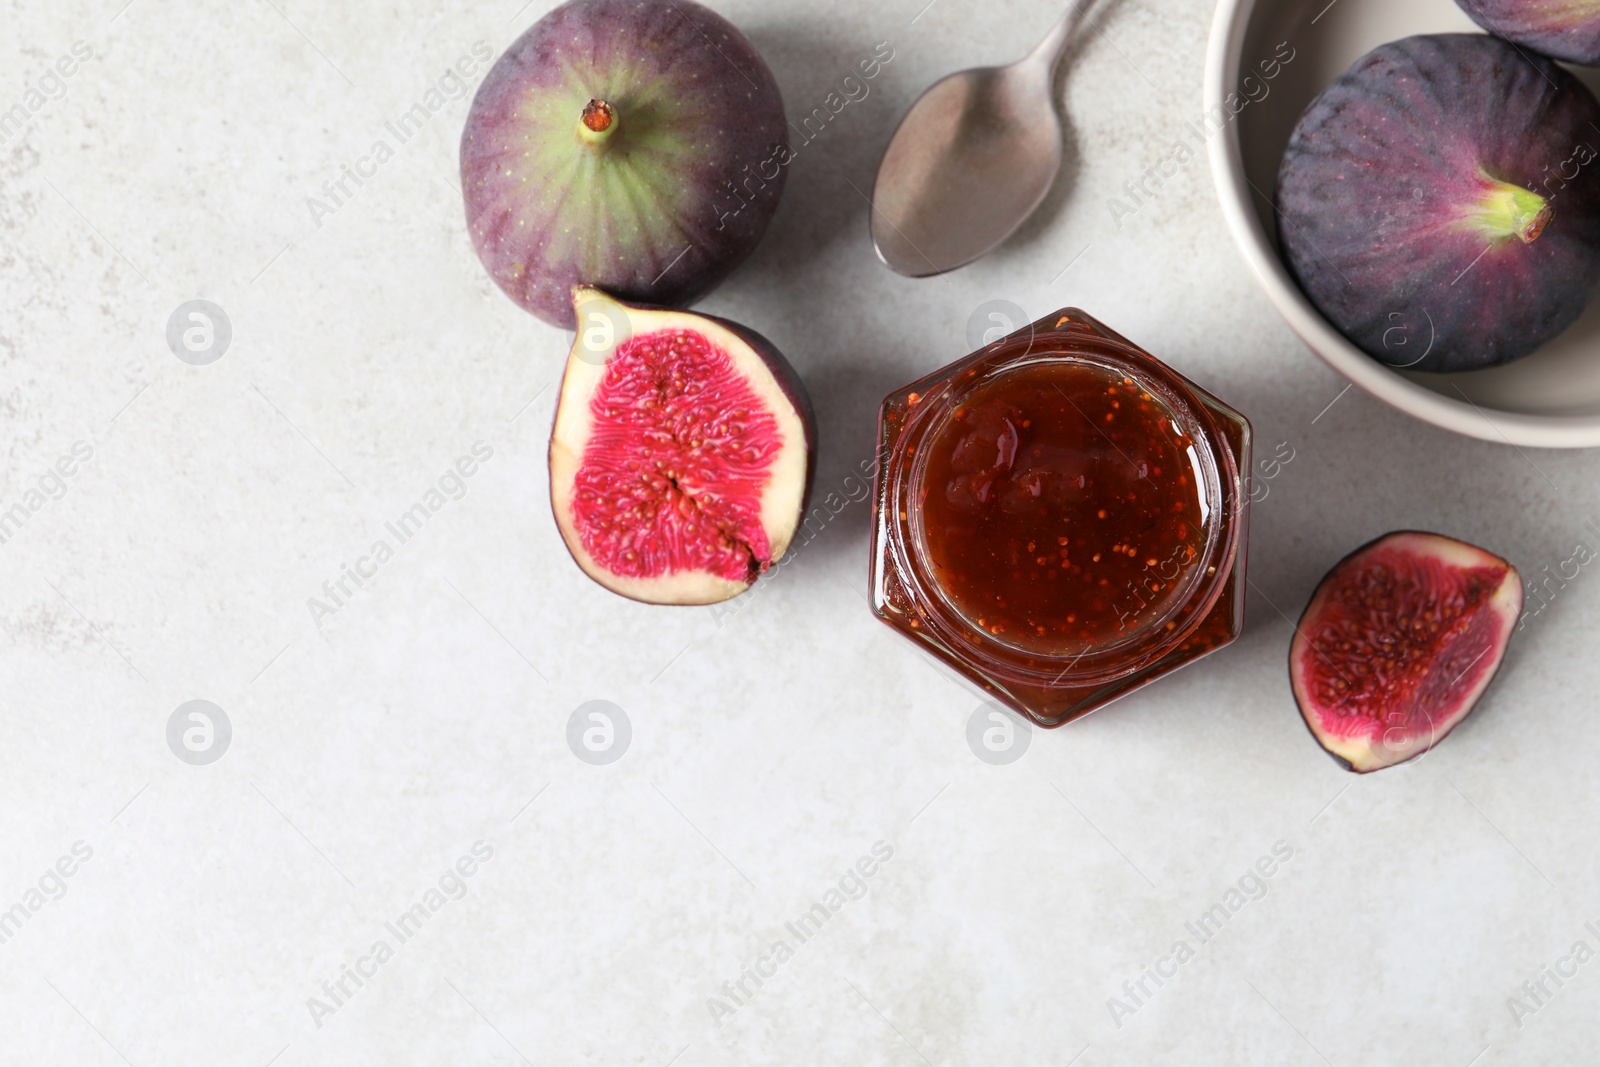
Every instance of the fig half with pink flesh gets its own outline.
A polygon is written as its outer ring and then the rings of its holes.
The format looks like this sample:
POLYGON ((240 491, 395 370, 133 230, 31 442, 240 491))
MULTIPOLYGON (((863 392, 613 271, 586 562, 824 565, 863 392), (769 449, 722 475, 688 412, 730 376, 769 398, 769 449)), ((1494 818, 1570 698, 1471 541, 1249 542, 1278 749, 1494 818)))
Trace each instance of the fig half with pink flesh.
POLYGON ((1417 758, 1438 743, 1471 712, 1498 670, 1523 607, 1521 576, 1509 562, 1474 546, 1437 534, 1402 531, 1386 535, 1348 555, 1322 580, 1298 624, 1288 657, 1292 687, 1303 718, 1320 745, 1349 771, 1367 773, 1417 758))
POLYGON ((801 521, 813 474, 815 423, 803 384, 780 352, 767 339, 735 323, 689 312, 624 304, 595 289, 577 288, 573 296, 578 332, 566 364, 549 451, 550 487, 556 522, 575 561, 594 581, 621 595, 650 604, 706 605, 741 594, 787 550, 801 521))

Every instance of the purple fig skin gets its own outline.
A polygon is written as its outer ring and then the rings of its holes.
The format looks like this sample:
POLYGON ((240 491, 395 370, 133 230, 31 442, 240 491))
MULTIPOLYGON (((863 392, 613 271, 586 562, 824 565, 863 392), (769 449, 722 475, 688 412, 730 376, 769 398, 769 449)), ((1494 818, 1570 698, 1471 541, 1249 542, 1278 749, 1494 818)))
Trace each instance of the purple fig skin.
POLYGON ((1279 242, 1288 266, 1312 304, 1356 345, 1386 365, 1422 371, 1465 371, 1521 358, 1562 332, 1585 311, 1600 277, 1600 104, 1568 71, 1493 37, 1470 33, 1413 36, 1381 46, 1364 56, 1311 103, 1293 132, 1280 169, 1277 192, 1279 242))
POLYGON ((1592 0, 1457 0, 1458 4, 1473 21, 1490 33, 1549 57, 1590 66, 1600 64, 1600 4, 1592 0))
POLYGON ((492 278, 517 304, 555 326, 575 327, 570 294, 575 285, 593 285, 626 300, 681 308, 706 294, 755 249, 776 210, 791 159, 782 96, 768 67, 748 40, 724 18, 690 0, 570 0, 538 21, 500 57, 477 92, 463 132, 460 167, 467 219, 475 248, 492 278), (610 105, 612 122, 600 132, 579 132, 591 100, 610 105))

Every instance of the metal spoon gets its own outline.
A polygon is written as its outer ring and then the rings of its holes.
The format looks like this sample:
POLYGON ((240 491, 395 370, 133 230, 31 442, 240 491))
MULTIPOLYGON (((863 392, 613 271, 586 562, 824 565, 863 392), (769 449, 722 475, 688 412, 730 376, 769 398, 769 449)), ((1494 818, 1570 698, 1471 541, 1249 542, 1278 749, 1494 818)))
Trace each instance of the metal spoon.
POLYGON ((950 271, 980 258, 1012 235, 1043 201, 1061 168, 1063 131, 1053 89, 1054 71, 1093 0, 1077 0, 1039 45, 1015 65, 964 70, 938 81, 917 100, 902 120, 880 163, 872 200, 872 235, 878 255, 894 271, 917 278, 950 271))

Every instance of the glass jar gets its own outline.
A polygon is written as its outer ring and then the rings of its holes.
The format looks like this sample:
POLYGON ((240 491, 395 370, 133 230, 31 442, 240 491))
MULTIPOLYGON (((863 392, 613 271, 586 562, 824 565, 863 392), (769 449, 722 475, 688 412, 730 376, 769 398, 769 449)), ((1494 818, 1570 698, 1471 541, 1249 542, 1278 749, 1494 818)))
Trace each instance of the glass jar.
POLYGON ((1057 727, 1230 643, 1240 634, 1243 618, 1251 428, 1245 417, 1080 310, 1064 308, 886 397, 881 408, 872 536, 871 600, 874 613, 984 690, 1042 727, 1057 727))

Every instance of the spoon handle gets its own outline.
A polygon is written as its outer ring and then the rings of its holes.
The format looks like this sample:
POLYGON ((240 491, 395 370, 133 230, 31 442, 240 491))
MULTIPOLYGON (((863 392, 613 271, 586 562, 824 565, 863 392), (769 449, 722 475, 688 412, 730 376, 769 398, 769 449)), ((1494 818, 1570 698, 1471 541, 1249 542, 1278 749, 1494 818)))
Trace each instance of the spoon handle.
POLYGON ((1095 0, 1074 0, 1071 6, 1042 41, 1026 56, 1026 61, 1041 65, 1052 75, 1092 4, 1095 0))

